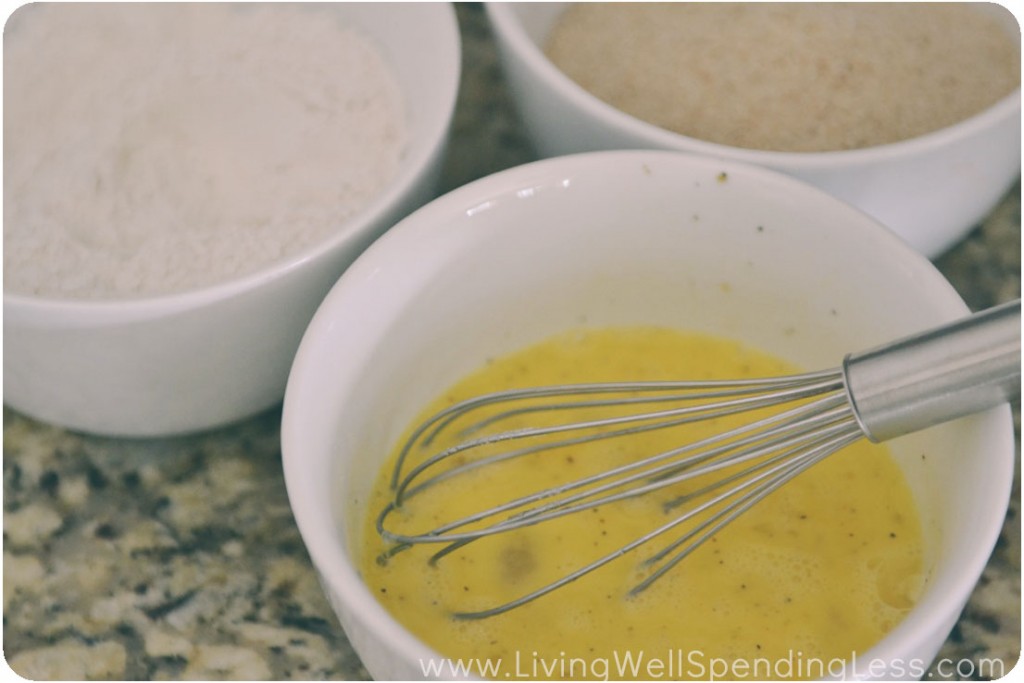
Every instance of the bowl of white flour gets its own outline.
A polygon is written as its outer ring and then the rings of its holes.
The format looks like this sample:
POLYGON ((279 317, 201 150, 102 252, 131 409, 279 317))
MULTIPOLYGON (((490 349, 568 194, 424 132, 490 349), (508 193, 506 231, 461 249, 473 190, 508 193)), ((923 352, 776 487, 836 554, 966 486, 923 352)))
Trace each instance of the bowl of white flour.
POLYGON ((144 437, 195 431, 241 419, 280 402, 293 354, 313 312, 333 282, 371 241, 434 194, 458 87, 461 51, 454 11, 442 4, 74 4, 25 6, 9 18, 4 43, 4 403, 33 417, 82 431, 144 437))

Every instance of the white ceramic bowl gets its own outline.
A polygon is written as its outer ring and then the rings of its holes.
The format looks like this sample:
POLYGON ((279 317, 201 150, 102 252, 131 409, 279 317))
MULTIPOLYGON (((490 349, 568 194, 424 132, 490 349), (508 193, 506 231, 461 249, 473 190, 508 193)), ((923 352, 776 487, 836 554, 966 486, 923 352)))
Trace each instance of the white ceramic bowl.
POLYGON ((410 141, 396 177, 377 197, 326 241, 238 280, 175 295, 123 301, 64 301, 9 294, 4 295, 4 401, 13 408, 40 419, 84 431, 118 435, 147 436, 198 430, 230 422, 265 409, 281 401, 292 358, 301 336, 318 304, 345 267, 378 235, 435 194, 460 78, 460 39, 454 11, 448 4, 338 4, 330 8, 349 26, 372 39, 395 74, 406 100, 410 141))
MULTIPOLYGON (((399 434, 428 400, 486 359, 579 324, 663 324, 737 338, 810 369, 835 367, 844 354, 965 315, 966 305, 928 261, 866 215, 801 182, 765 169, 663 151, 621 151, 565 156, 511 169, 459 188, 413 213, 367 250, 341 278, 314 317, 297 353, 284 400, 282 447, 288 493, 301 534, 344 629, 372 675, 384 679, 422 678, 421 662, 438 657, 393 619, 360 580, 354 555, 366 510, 360 506, 399 434)), ((989 556, 1006 512, 1014 463, 1012 419, 1006 406, 892 442, 892 449, 908 477, 920 507, 927 546, 928 584, 919 604, 895 630, 858 661, 877 677, 903 677, 929 663, 952 627, 989 556)))
MULTIPOLYGON (((637 119, 596 98, 565 75, 543 54, 542 45, 566 3, 487 3, 487 11, 513 94, 537 150, 543 157, 592 150, 631 148, 680 150, 774 168, 807 181, 869 213, 930 258, 952 246, 995 206, 1021 172, 1021 104, 1019 88, 982 113, 942 130, 897 143, 855 150, 814 153, 788 153, 736 148, 683 136, 637 119)), ((1018 41, 1019 29, 1010 13, 994 3, 982 10, 999 12, 1018 41)))

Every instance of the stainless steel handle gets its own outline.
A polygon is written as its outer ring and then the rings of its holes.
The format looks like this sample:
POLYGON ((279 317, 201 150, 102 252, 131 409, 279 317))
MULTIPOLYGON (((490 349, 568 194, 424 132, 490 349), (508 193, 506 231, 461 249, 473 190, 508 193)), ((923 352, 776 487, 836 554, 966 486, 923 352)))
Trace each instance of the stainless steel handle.
POLYGON ((960 321, 860 353, 849 354, 843 364, 848 395, 855 414, 866 436, 873 441, 882 441, 989 408, 1020 394, 1021 358, 1021 312, 1019 299, 973 315, 960 321))

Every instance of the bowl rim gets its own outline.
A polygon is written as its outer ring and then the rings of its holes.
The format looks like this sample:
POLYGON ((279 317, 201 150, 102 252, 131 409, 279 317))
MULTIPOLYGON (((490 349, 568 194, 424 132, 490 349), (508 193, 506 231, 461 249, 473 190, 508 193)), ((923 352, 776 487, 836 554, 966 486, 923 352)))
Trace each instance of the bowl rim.
MULTIPOLYGON (((580 153, 531 162, 489 175, 448 192, 408 216, 361 255, 329 293, 308 328, 292 366, 285 395, 281 432, 282 462, 287 490, 299 531, 335 610, 358 613, 358 621, 376 638, 385 638, 398 647, 408 662, 445 658, 410 632, 381 605, 361 579, 355 558, 349 553, 337 532, 339 520, 335 510, 317 508, 316 498, 305 489, 324 475, 312 472, 309 452, 302 447, 304 421, 296 404, 308 390, 309 376, 316 376, 316 360, 327 352, 337 355, 337 346, 326 343, 343 327, 334 314, 381 274, 380 262, 402 246, 407 234, 419 241, 430 233, 429 226, 524 186, 535 186, 539 177, 557 172, 562 178, 587 159, 616 158, 620 168, 623 160, 665 156, 685 157, 729 171, 733 167, 753 176, 772 178, 772 183, 787 183, 824 196, 851 209, 875 226, 871 239, 904 251, 910 269, 928 273, 930 280, 946 292, 932 295, 945 315, 965 315, 970 309, 929 260, 871 217, 807 183, 771 169, 730 160, 725 162, 674 150, 613 150, 580 153)), ((986 564, 1000 532, 1012 486, 1012 476, 1008 476, 990 501, 1001 501, 985 518, 994 522, 976 534, 977 549, 988 548, 988 553, 977 552, 960 561, 958 573, 949 569, 929 581, 925 610, 920 602, 880 640, 856 656, 853 663, 878 660, 894 662, 926 646, 936 628, 936 611, 944 618, 956 614, 950 596, 966 599, 986 564)), ((999 431, 989 437, 1004 452, 999 456, 1013 468, 1014 440, 1010 407, 1003 405, 970 419, 982 419, 999 431)), ((313 455, 315 465, 333 467, 330 453, 313 455)), ((367 351, 367 343, 359 342, 356 350, 367 351)))
POLYGON ((827 170, 852 165, 875 163, 921 154, 938 147, 963 141, 1012 118, 1021 118, 1021 86, 1015 89, 979 112, 952 124, 914 137, 883 144, 853 149, 810 152, 791 152, 738 147, 703 140, 671 131, 633 116, 603 101, 579 85, 553 64, 525 31, 515 9, 518 3, 502 2, 487 2, 485 9, 495 31, 538 79, 554 92, 559 93, 574 107, 585 112, 607 126, 619 129, 645 144, 682 151, 688 151, 760 165, 771 165, 791 171, 827 170))
MULTIPOLYGON (((253 271, 225 280, 183 290, 149 295, 112 297, 95 299, 37 295, 3 290, 4 317, 7 322, 38 315, 41 319, 54 319, 66 316, 72 320, 118 321, 152 317, 196 308, 262 288, 295 274, 308 264, 319 261, 361 237, 368 226, 399 204, 444 146, 454 112, 461 78, 461 41, 456 14, 450 3, 415 3, 425 11, 434 13, 436 25, 443 33, 433 44, 444 64, 435 92, 440 103, 438 119, 427 129, 421 146, 414 145, 412 140, 407 141, 397 172, 380 192, 323 238, 292 254, 265 264, 253 271)), ((406 101, 405 108, 408 113, 414 103, 406 101)), ((366 34, 374 43, 379 41, 378 37, 366 34)))

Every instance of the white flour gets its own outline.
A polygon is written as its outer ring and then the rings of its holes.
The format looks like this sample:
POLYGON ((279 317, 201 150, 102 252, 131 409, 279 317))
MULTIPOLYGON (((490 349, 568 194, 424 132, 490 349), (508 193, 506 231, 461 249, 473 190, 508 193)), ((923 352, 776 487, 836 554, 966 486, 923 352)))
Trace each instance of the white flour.
POLYGON ((110 299, 174 292, 221 282, 286 257, 325 238, 376 196, 395 173, 406 141, 404 101, 392 74, 368 40, 346 28, 329 12, 276 5, 237 7, 203 4, 72 4, 26 6, 11 18, 4 40, 4 285, 7 291, 63 298, 110 299))

